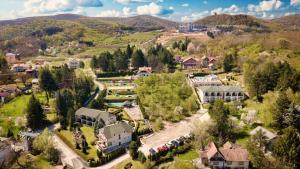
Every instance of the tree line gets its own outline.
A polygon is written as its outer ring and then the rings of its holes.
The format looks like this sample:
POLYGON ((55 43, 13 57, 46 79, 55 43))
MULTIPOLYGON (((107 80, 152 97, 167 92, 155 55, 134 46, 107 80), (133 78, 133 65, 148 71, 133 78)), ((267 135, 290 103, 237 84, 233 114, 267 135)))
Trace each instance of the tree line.
MULTIPOLYGON (((62 128, 73 127, 74 122, 75 114, 74 115, 76 109, 83 106, 85 102, 89 99, 93 90, 94 84, 93 80, 90 78, 85 76, 75 77, 74 71, 68 68, 66 64, 60 68, 52 69, 51 70, 47 67, 43 68, 39 71, 39 81, 40 89, 46 93, 47 101, 49 104, 49 98, 56 98, 55 101, 56 111, 62 128)), ((26 112, 27 116, 27 126, 34 130, 39 128, 44 125, 45 119, 45 115, 41 104, 37 98, 33 95, 32 95, 27 106, 26 112)))
POLYGON ((274 63, 272 62, 260 64, 257 62, 251 61, 253 62, 249 62, 245 63, 243 68, 244 74, 244 81, 251 97, 256 97, 260 101, 262 101, 262 95, 266 93, 270 90, 270 91, 277 90, 285 90, 291 88, 294 92, 300 90, 300 73, 293 68, 286 62, 282 62, 274 63))
POLYGON ((101 53, 99 56, 94 56, 91 61, 91 67, 94 69, 100 69, 104 72, 114 72, 129 71, 129 67, 130 63, 134 69, 138 69, 139 67, 148 66, 153 68, 154 70, 159 71, 165 70, 170 71, 175 69, 175 62, 173 54, 168 50, 160 44, 152 47, 145 53, 140 49, 138 49, 133 46, 128 45, 125 51, 118 49, 112 53, 108 52, 101 53))

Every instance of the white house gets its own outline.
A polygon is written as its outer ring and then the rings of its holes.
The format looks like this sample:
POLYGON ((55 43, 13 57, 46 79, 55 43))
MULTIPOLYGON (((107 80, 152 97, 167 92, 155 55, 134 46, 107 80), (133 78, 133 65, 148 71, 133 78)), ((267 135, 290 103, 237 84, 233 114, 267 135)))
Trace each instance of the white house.
POLYGON ((100 129, 99 132, 98 136, 98 140, 96 143, 98 149, 105 153, 108 153, 113 151, 119 148, 123 147, 127 147, 132 140, 133 127, 123 121, 122 121, 106 126, 105 127, 100 129))
POLYGON ((95 126, 96 122, 101 122, 104 124, 102 125, 107 125, 115 123, 117 120, 116 121, 116 116, 112 114, 105 111, 95 110, 97 109, 91 109, 83 107, 79 109, 75 112, 75 118, 78 123, 87 125, 91 126, 95 126))
POLYGON ((68 66, 70 69, 76 69, 80 67, 80 60, 74 58, 70 58, 72 59, 69 59, 68 66))
POLYGON ((242 148, 238 145, 228 142, 223 145, 223 147, 219 148, 212 142, 206 146, 204 150, 200 151, 200 158, 203 164, 209 166, 213 168, 242 168, 246 169, 249 168, 249 163, 248 152, 247 150, 242 148))
POLYGON ((241 88, 238 86, 201 86, 197 88, 197 92, 200 98, 201 102, 205 103, 210 102, 212 102, 216 100, 233 101, 238 101, 243 100, 245 99, 245 95, 241 88))
POLYGON ((139 69, 137 73, 137 76, 142 77, 149 76, 152 72, 152 68, 150 67, 139 67, 139 69))

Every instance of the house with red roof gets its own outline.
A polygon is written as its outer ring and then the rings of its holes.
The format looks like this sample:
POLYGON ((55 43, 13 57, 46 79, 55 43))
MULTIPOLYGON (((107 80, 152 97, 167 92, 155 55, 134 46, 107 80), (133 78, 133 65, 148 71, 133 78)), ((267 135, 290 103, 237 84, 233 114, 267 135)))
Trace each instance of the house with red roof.
POLYGON ((237 168, 249 168, 249 158, 248 151, 245 149, 240 147, 239 145, 228 142, 223 145, 223 147, 219 148, 214 144, 216 143, 211 142, 206 146, 204 150, 200 151, 200 158, 202 162, 202 164, 209 166, 213 168, 232 168, 230 169, 237 168))
POLYGON ((189 57, 185 59, 182 61, 182 68, 185 69, 194 69, 199 67, 199 63, 198 59, 191 57, 189 57))

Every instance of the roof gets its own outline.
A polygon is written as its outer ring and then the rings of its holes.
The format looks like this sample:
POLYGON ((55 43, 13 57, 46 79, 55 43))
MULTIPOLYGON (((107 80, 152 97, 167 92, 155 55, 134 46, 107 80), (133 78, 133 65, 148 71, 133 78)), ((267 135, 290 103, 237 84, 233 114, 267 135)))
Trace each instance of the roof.
POLYGON ((199 61, 197 59, 192 57, 187 57, 189 58, 185 58, 182 62, 184 63, 190 60, 193 60, 197 62, 199 61))
POLYGON ((198 90, 201 90, 203 92, 243 92, 243 91, 240 86, 202 86, 198 87, 198 90))
POLYGON ((109 139, 115 136, 116 135, 118 135, 122 133, 132 133, 133 131, 133 127, 126 123, 127 122, 121 121, 120 122, 110 125, 103 127, 105 128, 100 129, 100 133, 101 133, 107 138, 105 139, 109 139))
POLYGON ((248 152, 247 150, 240 147, 239 145, 228 142, 225 143, 222 148, 218 149, 214 143, 212 142, 206 146, 205 151, 202 152, 202 156, 207 158, 210 159, 213 157, 219 152, 223 157, 226 161, 249 161, 248 156, 248 152))
POLYGON ((203 158, 204 157, 205 157, 209 159, 213 157, 217 152, 218 154, 218 150, 214 142, 210 142, 205 148, 205 150, 201 153, 203 158))
POLYGON ((247 150, 240 147, 222 147, 224 148, 220 148, 220 151, 226 161, 249 161, 249 160, 248 156, 249 158, 248 152, 247 150))
POLYGON ((260 129, 262 131, 269 141, 270 140, 271 140, 277 137, 278 136, 274 133, 263 127, 259 126, 257 127, 251 131, 250 130, 250 135, 255 135, 260 129))
POLYGON ((114 115, 105 111, 95 110, 97 109, 91 109, 83 107, 82 107, 76 111, 75 114, 75 115, 80 116, 82 115, 97 119, 101 119, 105 121, 105 122, 109 120, 112 117, 114 117, 114 115))
POLYGON ((152 72, 152 68, 150 67, 139 67, 138 73, 139 72, 146 72, 151 73, 152 72))

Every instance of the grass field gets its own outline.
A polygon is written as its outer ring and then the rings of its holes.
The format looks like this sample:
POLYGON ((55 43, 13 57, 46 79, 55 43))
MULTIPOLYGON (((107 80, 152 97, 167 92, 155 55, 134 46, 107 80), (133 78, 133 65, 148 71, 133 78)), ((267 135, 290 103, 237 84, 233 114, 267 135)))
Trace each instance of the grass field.
MULTIPOLYGON (((0 135, 7 133, 9 127, 10 128, 12 129, 14 134, 18 133, 22 127, 20 126, 15 126, 15 120, 17 117, 21 117, 23 120, 25 117, 25 113, 26 107, 28 103, 31 96, 32 95, 23 95, 15 98, 9 102, 3 105, 0 109, 0 127, 2 127, 2 133, 0 133, 0 135)), ((46 98, 44 94, 42 93, 40 93, 35 95, 40 101, 42 104, 46 104, 46 98)))
MULTIPOLYGON (((55 169, 56 167, 51 165, 48 161, 39 155, 37 156, 35 156, 31 154, 24 154, 18 158, 18 162, 22 165, 29 164, 27 163, 31 163, 30 169, 31 168, 48 169, 55 169)), ((12 166, 11 168, 14 169, 19 169, 23 168, 21 167, 15 162, 12 166)))
POLYGON ((186 160, 191 161, 199 157, 199 155, 197 151, 198 150, 193 149, 191 150, 190 150, 187 152, 183 154, 178 155, 178 159, 182 160, 186 160))
POLYGON ((91 159, 93 158, 94 160, 97 156, 96 150, 97 151, 95 146, 91 145, 91 142, 95 140, 94 131, 93 133, 93 128, 84 126, 85 127, 81 127, 82 132, 85 136, 87 140, 88 146, 89 144, 88 154, 84 154, 81 150, 75 149, 74 141, 73 139, 73 135, 71 131, 67 130, 61 130, 60 132, 56 132, 59 137, 75 152, 84 159, 86 160, 91 159))
POLYGON ((110 169, 124 169, 126 165, 126 164, 131 163, 132 165, 131 169, 146 169, 146 168, 141 162, 132 160, 133 159, 128 159, 120 163, 115 166, 114 166, 110 169))

